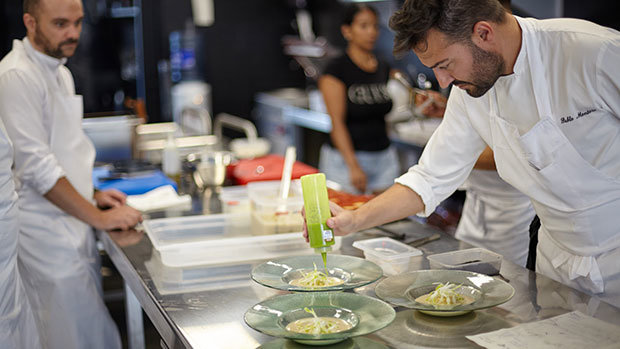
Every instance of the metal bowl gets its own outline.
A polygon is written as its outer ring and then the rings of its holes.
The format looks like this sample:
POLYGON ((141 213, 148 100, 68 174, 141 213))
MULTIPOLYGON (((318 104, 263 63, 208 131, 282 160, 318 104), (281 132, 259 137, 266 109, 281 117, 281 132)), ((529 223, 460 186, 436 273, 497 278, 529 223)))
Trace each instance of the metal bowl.
POLYGON ((188 155, 188 161, 195 164, 194 179, 198 187, 202 188, 206 186, 219 186, 223 184, 226 178, 226 167, 232 162, 234 158, 231 152, 225 151, 206 151, 199 154, 192 154, 188 155))

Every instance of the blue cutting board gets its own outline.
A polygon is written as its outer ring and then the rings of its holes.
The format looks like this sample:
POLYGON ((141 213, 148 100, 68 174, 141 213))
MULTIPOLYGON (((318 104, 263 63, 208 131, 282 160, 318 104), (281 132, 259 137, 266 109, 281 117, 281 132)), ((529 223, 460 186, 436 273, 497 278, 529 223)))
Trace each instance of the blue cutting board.
POLYGON ((93 180, 94 186, 97 190, 116 189, 128 195, 136 195, 143 194, 158 187, 166 185, 172 185, 177 190, 177 184, 172 180, 163 174, 160 170, 156 170, 148 175, 102 181, 98 179, 110 176, 110 170, 105 167, 98 167, 93 169, 93 180))

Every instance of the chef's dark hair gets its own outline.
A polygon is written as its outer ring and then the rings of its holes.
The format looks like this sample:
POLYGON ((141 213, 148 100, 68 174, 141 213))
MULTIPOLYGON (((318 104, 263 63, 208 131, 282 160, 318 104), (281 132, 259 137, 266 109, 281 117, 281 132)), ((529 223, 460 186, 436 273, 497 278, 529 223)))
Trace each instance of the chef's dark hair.
POLYGON ((28 13, 32 15, 35 15, 35 12, 39 5, 40 0, 24 0, 23 3, 23 14, 28 13))
POLYGON ((374 13, 374 15, 378 17, 378 14, 376 9, 370 5, 357 3, 350 3, 345 5, 343 9, 342 23, 340 24, 349 26, 353 23, 355 16, 360 12, 364 10, 369 10, 374 13))
POLYGON ((403 56, 415 47, 423 51, 427 49, 426 39, 429 30, 433 28, 445 34, 451 42, 469 41, 475 24, 480 21, 486 21, 498 23, 503 23, 506 19, 505 9, 498 0, 406 0, 400 9, 393 14, 389 22, 389 26, 395 33, 393 53, 397 56, 403 56))

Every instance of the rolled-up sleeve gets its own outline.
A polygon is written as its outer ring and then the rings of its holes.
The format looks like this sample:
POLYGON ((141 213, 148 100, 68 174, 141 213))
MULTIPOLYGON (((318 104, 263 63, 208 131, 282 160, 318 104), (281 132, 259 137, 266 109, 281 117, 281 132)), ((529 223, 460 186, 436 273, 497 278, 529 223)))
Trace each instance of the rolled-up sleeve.
POLYGON ((65 173, 52 152, 49 144, 51 119, 46 123, 44 110, 46 94, 45 87, 30 77, 25 72, 18 70, 12 70, 0 75, 0 115, 5 125, 8 134, 14 146, 14 157, 15 175, 22 184, 30 186, 42 195, 48 192, 65 173))
POLYGON ((395 182, 408 187, 421 196, 426 209, 418 215, 427 216, 433 213, 439 203, 448 197, 465 181, 479 156, 484 149, 486 144, 473 127, 470 122, 465 110, 461 93, 453 88, 443 120, 428 142, 417 165, 410 168, 408 172, 396 179, 395 182))

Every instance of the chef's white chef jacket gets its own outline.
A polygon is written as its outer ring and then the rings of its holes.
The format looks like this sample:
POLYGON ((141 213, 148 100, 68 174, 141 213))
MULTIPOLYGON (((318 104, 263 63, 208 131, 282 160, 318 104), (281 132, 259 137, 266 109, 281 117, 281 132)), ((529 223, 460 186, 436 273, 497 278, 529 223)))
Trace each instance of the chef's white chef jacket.
POLYGON ((14 40, 12 51, 0 61, 0 117, 14 146, 15 159, 14 172, 18 185, 20 215, 19 226, 19 270, 40 331, 41 341, 47 348, 120 348, 120 335, 103 302, 99 259, 92 228, 76 218, 65 213, 43 196, 64 176, 86 200, 93 200, 92 169, 95 154, 93 146, 80 127, 83 115, 81 96, 76 95, 70 71, 64 65, 66 59, 55 59, 34 49, 29 40, 14 40))
POLYGON ((474 169, 461 188, 467 191, 462 213, 455 234, 456 238, 474 245, 485 248, 500 254, 506 259, 524 267, 527 260, 529 241, 529 226, 534 217, 535 213, 529 198, 501 179, 496 170, 482 170, 474 169))
POLYGON ((504 180, 528 196, 541 220, 537 265, 537 271, 590 294, 595 294, 620 307, 620 32, 582 20, 566 19, 537 20, 516 17, 522 30, 522 45, 514 66, 514 73, 500 78, 486 94, 478 98, 471 97, 458 88, 453 88, 443 121, 429 141, 418 164, 395 181, 419 193, 425 205, 424 215, 428 215, 466 179, 486 143, 493 149, 498 172, 504 180))
POLYGON ((18 211, 17 196, 11 170, 13 159, 13 147, 7 135, 3 124, 0 119, 0 341, 2 348, 10 349, 33 348, 40 348, 39 336, 34 317, 21 280, 17 265, 18 235, 18 211))

